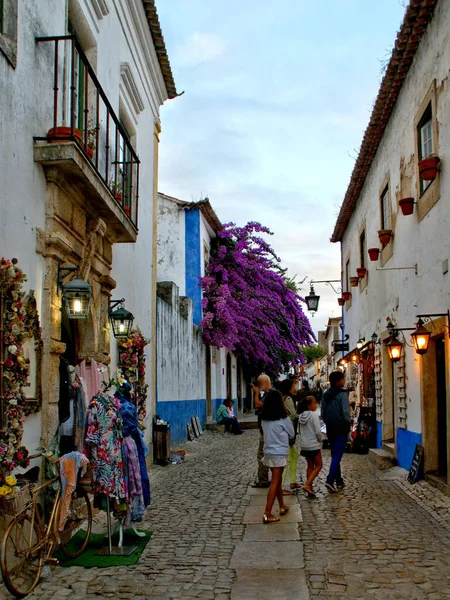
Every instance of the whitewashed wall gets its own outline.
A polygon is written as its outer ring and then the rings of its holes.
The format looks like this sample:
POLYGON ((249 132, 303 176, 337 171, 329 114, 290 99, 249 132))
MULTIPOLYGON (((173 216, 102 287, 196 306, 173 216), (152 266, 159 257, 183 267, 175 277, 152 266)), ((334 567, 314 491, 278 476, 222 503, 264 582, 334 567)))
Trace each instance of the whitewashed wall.
POLYGON ((157 281, 174 281, 178 287, 181 296, 185 295, 186 291, 185 262, 185 211, 172 201, 166 200, 160 194, 158 202, 158 256, 157 281))

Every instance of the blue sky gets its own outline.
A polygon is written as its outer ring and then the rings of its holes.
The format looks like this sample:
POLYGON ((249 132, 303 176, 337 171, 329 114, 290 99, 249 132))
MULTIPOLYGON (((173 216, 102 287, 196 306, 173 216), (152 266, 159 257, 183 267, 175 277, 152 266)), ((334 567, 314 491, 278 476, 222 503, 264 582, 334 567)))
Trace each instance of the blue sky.
MULTIPOLYGON (((269 226, 274 233, 271 243, 292 275, 317 279, 340 279, 339 247, 329 242, 338 210, 344 196, 362 138, 381 79, 382 64, 390 55, 404 12, 404 0, 277 0, 229 0, 225 3, 217 0, 159 0, 157 6, 178 91, 185 91, 184 95, 166 103, 161 111, 162 131, 160 150, 160 191, 189 201, 208 196, 222 222, 234 221, 241 225, 255 220, 269 226)), ((322 284, 315 289, 322 296, 319 311, 311 322, 315 330, 323 328, 329 316, 340 315, 335 293, 322 284)))

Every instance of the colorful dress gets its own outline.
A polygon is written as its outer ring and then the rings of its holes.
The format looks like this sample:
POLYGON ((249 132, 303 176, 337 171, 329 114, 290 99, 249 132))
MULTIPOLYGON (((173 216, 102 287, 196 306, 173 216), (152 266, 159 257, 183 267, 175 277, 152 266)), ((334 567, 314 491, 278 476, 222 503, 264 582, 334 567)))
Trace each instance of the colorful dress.
POLYGON ((125 498, 124 473, 124 466, 122 450, 123 435, 122 430, 122 419, 120 415, 118 401, 101 393, 94 397, 87 410, 86 423, 85 453, 92 465, 93 475, 94 493, 103 494, 118 500, 125 498))

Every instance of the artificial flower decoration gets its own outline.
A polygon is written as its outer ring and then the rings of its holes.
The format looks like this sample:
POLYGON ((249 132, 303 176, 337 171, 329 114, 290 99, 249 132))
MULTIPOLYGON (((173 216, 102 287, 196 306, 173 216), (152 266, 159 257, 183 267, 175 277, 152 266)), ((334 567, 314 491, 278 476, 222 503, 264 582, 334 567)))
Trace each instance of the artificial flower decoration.
POLYGON ((120 368, 122 372, 123 379, 128 381, 134 386, 136 407, 141 428, 144 429, 144 422, 146 415, 146 403, 148 386, 146 383, 146 358, 144 352, 145 347, 149 344, 149 340, 144 337, 139 328, 132 330, 130 338, 119 341, 119 352, 120 368))

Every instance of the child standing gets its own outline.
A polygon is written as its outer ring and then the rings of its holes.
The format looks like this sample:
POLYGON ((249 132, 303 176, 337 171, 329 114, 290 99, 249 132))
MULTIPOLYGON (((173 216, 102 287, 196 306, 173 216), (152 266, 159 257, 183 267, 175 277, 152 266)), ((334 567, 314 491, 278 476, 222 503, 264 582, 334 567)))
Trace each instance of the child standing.
POLYGON ((301 449, 301 455, 307 459, 307 479, 302 489, 312 496, 316 495, 312 485, 321 470, 323 465, 322 458, 322 437, 320 419, 317 409, 317 399, 313 396, 307 396, 303 402, 299 419, 300 427, 301 449))

